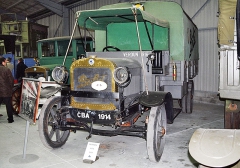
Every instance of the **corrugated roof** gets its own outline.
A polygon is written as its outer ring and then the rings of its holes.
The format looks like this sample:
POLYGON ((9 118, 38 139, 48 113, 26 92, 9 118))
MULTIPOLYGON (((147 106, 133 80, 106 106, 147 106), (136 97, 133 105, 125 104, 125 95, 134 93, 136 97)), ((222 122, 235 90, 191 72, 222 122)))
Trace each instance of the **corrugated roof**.
MULTIPOLYGON (((18 18, 23 19, 24 19, 27 17, 29 19, 35 19, 33 20, 39 19, 42 15, 42 18, 50 15, 54 13, 43 5, 41 3, 44 3, 44 1, 39 2, 36 0, 1 0, 0 3, 0 15, 7 13, 14 13, 18 15, 18 18)), ((79 4, 86 3, 94 0, 51 0, 52 2, 64 5, 68 7, 79 4)), ((46 6, 48 2, 46 0, 46 6)))

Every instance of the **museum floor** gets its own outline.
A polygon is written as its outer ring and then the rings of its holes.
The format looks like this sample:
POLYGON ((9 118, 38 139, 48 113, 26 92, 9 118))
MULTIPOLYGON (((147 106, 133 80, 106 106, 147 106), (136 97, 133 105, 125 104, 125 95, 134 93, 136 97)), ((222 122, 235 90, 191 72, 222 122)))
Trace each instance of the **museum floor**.
MULTIPOLYGON (((78 131, 75 133, 71 132, 68 140, 64 146, 60 148, 51 150, 43 146, 39 137, 37 124, 35 125, 30 125, 28 133, 28 140, 25 152, 24 151, 24 142, 27 122, 20 117, 14 115, 14 123, 8 123, 5 109, 5 105, 1 105, 0 110, 0 114, 4 114, 0 118, 0 168, 82 168, 164 168, 176 168, 197 167, 198 163, 192 158, 188 152, 188 147, 189 141, 192 135, 197 128, 223 128, 224 120, 223 121, 224 111, 224 105, 208 104, 194 102, 193 110, 193 114, 180 113, 175 120, 173 124, 167 126, 167 132, 165 148, 162 156, 160 162, 156 163, 150 162, 147 157, 146 142, 143 138, 121 136, 107 137, 94 135, 87 141, 86 138, 88 134, 85 132, 78 131), (95 162, 91 164, 83 163, 83 156, 88 142, 92 142, 101 143, 98 152, 99 159, 95 162)), ((146 120, 143 117, 142 120, 146 120)))

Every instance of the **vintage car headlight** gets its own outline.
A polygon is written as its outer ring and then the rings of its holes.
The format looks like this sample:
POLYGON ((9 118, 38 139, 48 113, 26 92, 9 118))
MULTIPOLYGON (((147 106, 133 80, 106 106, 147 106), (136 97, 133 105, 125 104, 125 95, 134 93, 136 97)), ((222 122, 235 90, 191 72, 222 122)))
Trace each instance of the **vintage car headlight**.
POLYGON ((115 81, 118 83, 116 84, 123 85, 124 85, 130 81, 130 74, 127 68, 125 67, 119 67, 115 69, 114 72, 113 76, 115 81))
POLYGON ((69 74, 66 68, 67 67, 62 66, 58 66, 54 68, 52 72, 52 76, 53 80, 59 83, 66 83, 68 78, 68 74, 69 74))

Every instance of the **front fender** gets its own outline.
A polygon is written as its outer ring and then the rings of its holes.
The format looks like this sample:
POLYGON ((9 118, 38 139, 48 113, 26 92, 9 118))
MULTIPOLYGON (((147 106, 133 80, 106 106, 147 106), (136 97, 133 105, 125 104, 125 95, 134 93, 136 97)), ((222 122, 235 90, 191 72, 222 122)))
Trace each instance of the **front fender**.
POLYGON ((48 87, 41 88, 40 97, 41 98, 47 98, 47 99, 52 96, 54 95, 62 89, 62 87, 60 86, 46 86, 48 87))
POLYGON ((142 93, 139 99, 139 103, 144 106, 151 107, 159 106, 165 103, 165 107, 167 118, 167 122, 168 124, 172 124, 174 119, 173 102, 172 96, 170 92, 154 91, 150 91, 146 92, 146 91, 142 93))

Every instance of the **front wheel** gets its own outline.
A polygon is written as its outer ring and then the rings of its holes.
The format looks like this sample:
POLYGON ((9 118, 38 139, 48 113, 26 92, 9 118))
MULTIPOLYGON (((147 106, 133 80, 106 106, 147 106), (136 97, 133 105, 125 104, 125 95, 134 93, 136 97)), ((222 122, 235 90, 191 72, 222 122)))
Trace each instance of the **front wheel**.
POLYGON ((163 104, 160 106, 156 107, 152 107, 150 111, 147 129, 147 149, 148 155, 150 160, 154 162, 158 162, 160 159, 162 155, 165 143, 166 129, 166 125, 167 121, 166 114, 165 105, 163 104))
POLYGON ((49 98, 44 104, 41 110, 41 111, 38 123, 39 135, 42 142, 46 147, 51 148, 58 148, 64 145, 66 142, 69 136, 70 132, 69 130, 63 131, 61 129, 59 123, 60 116, 57 110, 60 109, 61 105, 61 97, 57 96, 55 97, 49 98))

